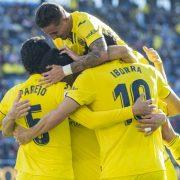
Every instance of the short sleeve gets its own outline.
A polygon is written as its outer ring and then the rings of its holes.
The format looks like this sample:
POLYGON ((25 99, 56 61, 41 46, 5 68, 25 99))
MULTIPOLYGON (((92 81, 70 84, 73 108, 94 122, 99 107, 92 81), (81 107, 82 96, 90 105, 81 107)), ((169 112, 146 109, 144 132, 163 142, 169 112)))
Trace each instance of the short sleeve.
POLYGON ((92 17, 92 18, 90 17, 86 19, 85 18, 85 22, 79 26, 78 31, 83 39, 85 40, 88 47, 89 47, 91 43, 92 43, 96 40, 100 38, 104 37, 102 33, 102 31, 98 24, 98 21, 92 17))
POLYGON ((2 122, 2 121, 8 112, 9 111, 10 103, 12 103, 11 96, 12 93, 8 92, 7 92, 0 103, 0 129, 3 129, 1 128, 2 122))
POLYGON ((157 82, 158 96, 160 99, 164 99, 170 94, 171 90, 170 86, 169 86, 159 71, 155 70, 157 77, 157 82))
POLYGON ((72 89, 70 90, 66 93, 66 97, 69 97, 76 101, 78 104, 83 105, 88 105, 92 103, 95 99, 96 96, 94 82, 90 72, 90 70, 86 70, 88 71, 85 71, 81 74, 78 77, 74 83, 72 89))

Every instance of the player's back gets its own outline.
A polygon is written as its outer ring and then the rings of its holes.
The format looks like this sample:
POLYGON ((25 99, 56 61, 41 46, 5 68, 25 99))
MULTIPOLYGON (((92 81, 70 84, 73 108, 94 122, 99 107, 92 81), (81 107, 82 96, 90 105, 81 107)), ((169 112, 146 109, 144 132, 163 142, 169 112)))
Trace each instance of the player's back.
MULTIPOLYGON (((162 144, 161 133, 160 129, 155 132, 149 137, 145 137, 143 133, 138 132, 136 128, 137 122, 134 118, 133 120, 128 120, 124 123, 121 123, 108 128, 96 130, 96 134, 100 145, 100 149, 102 172, 102 178, 108 178, 141 174, 156 171, 160 171, 165 169, 164 164, 163 153, 161 150, 162 144)), ((126 107, 133 104, 143 91, 147 99, 153 98, 156 99, 160 93, 162 98, 167 96, 169 92, 161 90, 161 81, 156 74, 157 73, 150 65, 134 64, 125 64, 118 61, 114 61, 101 66, 87 70, 81 74, 92 78, 86 79, 89 83, 88 87, 94 92, 95 100, 88 106, 94 111, 114 109, 121 107, 126 107), (93 85, 93 88, 89 87, 93 85)))
MULTIPOLYGON (((65 120, 59 125, 50 131, 39 136, 29 143, 25 145, 20 146, 18 153, 16 165, 16 169, 30 174, 37 175, 42 175, 54 177, 63 178, 73 179, 72 160, 69 124, 67 120, 65 120)), ((27 116, 16 121, 17 124, 28 128, 33 126, 45 115, 57 107, 64 98, 64 91, 66 87, 66 83, 58 83, 47 88, 37 84, 41 75, 36 74, 31 76, 28 80, 23 83, 16 86, 7 93, 7 112, 11 107, 13 102, 19 90, 22 92, 22 99, 29 99, 31 107, 27 116), (8 103, 8 99, 10 100, 8 103)))

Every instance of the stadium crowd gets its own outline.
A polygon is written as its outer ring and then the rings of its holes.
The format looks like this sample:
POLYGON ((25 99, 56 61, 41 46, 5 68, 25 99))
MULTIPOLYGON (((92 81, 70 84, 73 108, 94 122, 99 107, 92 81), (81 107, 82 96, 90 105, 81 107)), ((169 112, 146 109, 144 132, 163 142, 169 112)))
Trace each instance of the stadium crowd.
MULTIPOLYGON (((78 6, 79 10, 88 12, 95 15, 101 19, 102 19, 114 29, 120 36, 123 39, 132 47, 142 52, 142 46, 145 45, 152 47, 158 51, 163 60, 169 83, 177 94, 180 95, 180 51, 178 51, 180 44, 180 23, 178 23, 178 12, 174 11, 169 11, 160 7, 155 7, 151 8, 147 3, 144 8, 140 8, 135 4, 129 1, 125 1, 115 7, 108 1, 104 1, 103 8, 96 7, 94 3, 87 3, 87 1, 81 1, 78 6)), ((19 58, 19 50, 22 42, 31 37, 40 34, 40 32, 36 27, 34 21, 34 13, 35 9, 33 5, 15 4, 2 4, 0 7, 0 16, 4 18, 0 22, 0 100, 4 93, 11 87, 24 79, 26 75, 19 58)), ((0 136, 0 167, 7 165, 13 165, 16 154, 17 146, 11 138, 5 139, 0 136)), ((180 133, 180 129, 178 129, 177 118, 172 121, 175 130, 180 133)))

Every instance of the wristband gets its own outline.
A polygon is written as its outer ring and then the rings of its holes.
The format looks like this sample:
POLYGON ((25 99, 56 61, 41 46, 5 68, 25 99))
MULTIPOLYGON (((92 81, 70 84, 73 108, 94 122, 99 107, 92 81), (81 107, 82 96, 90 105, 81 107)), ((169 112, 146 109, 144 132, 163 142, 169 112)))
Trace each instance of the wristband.
POLYGON ((62 67, 63 71, 66 77, 67 76, 73 74, 71 67, 71 65, 69 64, 67 65, 62 67))

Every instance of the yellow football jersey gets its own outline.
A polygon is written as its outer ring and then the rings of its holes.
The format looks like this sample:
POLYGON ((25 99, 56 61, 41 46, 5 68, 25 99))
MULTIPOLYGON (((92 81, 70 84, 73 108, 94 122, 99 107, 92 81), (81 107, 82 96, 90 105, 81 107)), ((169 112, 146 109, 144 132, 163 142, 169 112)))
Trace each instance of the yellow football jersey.
POLYGON ((135 50, 133 50, 134 55, 137 57, 139 63, 146 64, 150 64, 150 61, 149 63, 148 59, 145 58, 142 54, 135 50))
POLYGON ((133 118, 132 108, 131 106, 126 108, 104 111, 92 111, 85 106, 82 107, 78 109, 79 110, 70 115, 70 118, 77 121, 77 122, 70 120, 71 138, 72 149, 73 165, 75 179, 80 180, 89 179, 98 180, 100 177, 100 160, 99 147, 96 136, 94 131, 90 130, 91 129, 96 129, 104 127, 108 127, 118 123, 124 121, 125 117, 128 118, 133 118), (87 122, 91 122, 90 124, 87 122), (77 123, 80 122, 81 124, 77 123))
POLYGON ((1 111, 2 107, 3 108, 0 102, 0 130, 2 130, 2 121, 3 119, 6 115, 2 112, 1 111))
MULTIPOLYGON (((164 144, 162 144, 162 148, 164 152, 163 155, 164 153, 164 159, 165 163, 166 171, 167 180, 177 180, 177 173, 174 167, 173 163, 172 163, 168 153, 167 152, 164 146, 164 144)), ((159 98, 158 102, 158 106, 166 115, 168 114, 167 109, 167 104, 161 100, 159 98)), ((134 53, 137 57, 140 63, 147 64, 151 63, 139 53, 136 51, 134 51, 134 53)))
MULTIPOLYGON (((152 67, 148 65, 136 64, 124 64, 117 60, 117 61, 110 62, 98 67, 89 69, 83 72, 76 80, 72 89, 66 95, 77 101, 81 105, 88 105, 89 108, 95 111, 99 111, 126 107, 132 105, 142 92, 145 92, 146 99, 153 98, 164 98, 168 96, 170 92, 169 87, 165 82, 161 74, 152 67)), ((96 133, 100 147, 101 177, 102 178, 111 178, 147 173, 149 172, 165 170, 162 148, 162 138, 160 128, 149 137, 144 137, 143 133, 138 132, 136 128, 137 122, 135 119, 130 119, 125 122, 106 128, 96 130, 96 133)))
POLYGON ((172 163, 170 158, 164 146, 164 157, 166 170, 165 173, 166 171, 167 180, 177 180, 178 179, 176 170, 175 169, 173 163, 172 163))
POLYGON ((72 35, 72 40, 70 39, 63 40, 59 38, 55 39, 54 43, 57 48, 60 48, 66 45, 68 48, 75 52, 79 55, 82 55, 87 54, 88 50, 88 46, 89 47, 91 43, 100 38, 103 37, 106 39, 107 45, 123 45, 126 43, 121 39, 120 39, 118 35, 108 26, 104 23, 95 17, 87 13, 83 12, 76 11, 72 13, 71 12, 72 22, 73 20, 72 35))
MULTIPOLYGON (((72 35, 72 40, 68 39, 64 40, 58 38, 54 40, 54 43, 57 48, 62 48, 60 47, 66 46, 70 49, 75 52, 79 55, 88 54, 88 48, 92 42, 104 36, 106 40, 107 44, 114 44, 125 45, 124 41, 120 39, 116 33, 108 26, 93 16, 86 13, 77 11, 72 13, 71 14, 73 22, 72 35)), ((97 180, 99 176, 99 170, 97 167, 99 156, 99 154, 94 154, 99 151, 97 144, 97 140, 94 131, 81 126, 77 128, 71 125, 71 137, 73 137, 72 142, 73 156, 76 155, 76 161, 72 160, 75 168, 75 177, 82 180, 87 179, 92 177, 97 180), (81 160, 88 158, 88 161, 86 161, 86 166, 88 170, 85 174, 84 170, 81 167, 81 160), (77 147, 81 147, 82 151, 78 151, 77 147), (76 141, 76 137, 82 140, 80 141, 76 141), (94 147, 92 152, 91 147, 94 147), (81 152, 87 152, 82 154, 81 152), (78 133, 80 130, 81 134, 78 133), (76 176, 77 174, 78 171, 78 177, 76 176), (86 143, 88 140, 88 144, 86 143)))
POLYGON ((96 136, 93 130, 88 129, 80 124, 74 121, 70 120, 71 139, 72 149, 72 153, 73 165, 74 175, 76 180, 85 180, 83 179, 92 180, 99 180, 100 178, 100 164, 99 147, 96 136))
MULTIPOLYGON (((164 145, 164 142, 162 142, 162 150, 164 155, 164 159, 166 170, 165 172, 167 177, 167 180, 177 180, 177 173, 174 167, 173 163, 172 163, 168 153, 167 152, 167 151, 164 145)), ((167 113, 167 104, 161 100, 159 98, 158 102, 158 106, 166 115, 167 113)))
MULTIPOLYGON (((22 172, 27 173, 34 175, 56 177, 61 179, 62 178, 73 179, 72 158, 71 145, 69 123, 67 119, 65 121, 50 131, 39 136, 34 139, 29 143, 25 145, 21 145, 18 151, 17 159, 16 164, 16 169, 22 172)), ((23 83, 16 86, 8 91, 1 102, 0 110, 3 114, 7 114, 11 107, 19 91, 23 92, 22 93, 22 99, 29 99, 31 106, 31 108, 27 116, 16 121, 17 124, 27 128, 34 126, 42 117, 57 107, 59 103, 63 100, 64 96, 64 91, 66 87, 66 83, 58 83, 50 87, 46 88, 42 86, 38 85, 38 81, 41 75, 37 74, 33 74, 28 80, 23 83)))

